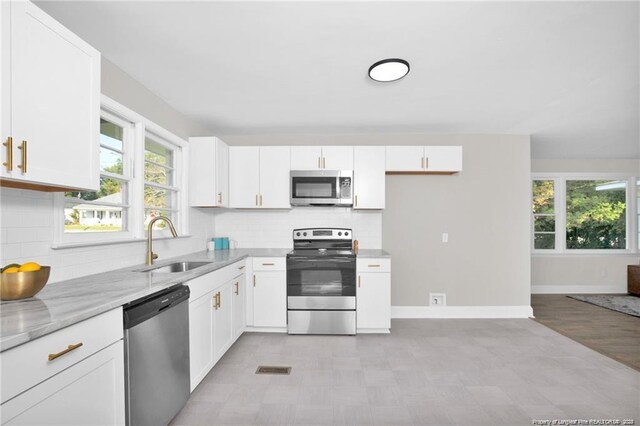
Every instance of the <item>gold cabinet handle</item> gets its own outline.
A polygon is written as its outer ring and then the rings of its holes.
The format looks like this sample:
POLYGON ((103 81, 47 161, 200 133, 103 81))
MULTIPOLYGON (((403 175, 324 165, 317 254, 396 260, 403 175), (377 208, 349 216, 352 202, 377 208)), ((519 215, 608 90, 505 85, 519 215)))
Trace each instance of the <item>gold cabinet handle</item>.
POLYGON ((76 349, 80 348, 84 344, 82 342, 72 345, 70 345, 65 349, 57 353, 51 354, 48 355, 48 361, 52 361, 76 349))
POLYGON ((255 199, 255 205, 258 206, 258 196, 259 198, 258 194, 256 194, 255 199))
POLYGON ((221 306, 221 294, 219 291, 217 294, 217 307, 220 308, 221 306))
POLYGON ((262 266, 273 266, 276 264, 272 263, 262 263, 262 266))
POLYGON ((368 267, 380 267, 380 265, 378 264, 369 264, 368 267))
POLYGON ((23 140, 21 144, 18 148, 22 151, 21 155, 22 159, 22 164, 17 167, 21 169, 23 174, 27 174, 27 141, 23 140))
POLYGON ((212 299, 213 301, 213 308, 217 310, 217 293, 215 295, 214 293, 212 299))
POLYGON ((241 270, 245 268, 244 264, 243 266, 239 266, 238 269, 241 270))
POLYGON ((253 275, 253 287, 257 286, 256 285, 256 277, 257 276, 253 275))
POLYGON ((7 147, 7 161, 2 164, 7 167, 7 171, 13 171, 13 140, 11 136, 8 136, 6 142, 2 144, 7 147))
POLYGON ((238 295, 239 295, 239 282, 236 282, 235 285, 235 294, 238 295))
POLYGON ((323 166, 322 168, 326 168, 326 159, 324 156, 322 160, 323 166))
POLYGON ((360 289, 361 285, 361 276, 358 276, 358 286, 360 289))
POLYGON ((261 207, 263 204, 263 197, 261 193, 259 196, 259 201, 261 207))
POLYGON ((358 195, 355 195, 355 207, 357 207, 358 203, 358 195))
POLYGON ((321 166, 321 157, 318 157, 318 167, 320 170, 321 166))
POLYGON ((421 168, 423 169, 425 168, 424 163, 424 157, 425 156, 421 157, 421 168))
POLYGON ((221 204, 222 202, 222 192, 219 192, 218 195, 218 203, 221 204))
POLYGON ((428 169, 429 167, 429 157, 425 157, 425 169, 428 169))

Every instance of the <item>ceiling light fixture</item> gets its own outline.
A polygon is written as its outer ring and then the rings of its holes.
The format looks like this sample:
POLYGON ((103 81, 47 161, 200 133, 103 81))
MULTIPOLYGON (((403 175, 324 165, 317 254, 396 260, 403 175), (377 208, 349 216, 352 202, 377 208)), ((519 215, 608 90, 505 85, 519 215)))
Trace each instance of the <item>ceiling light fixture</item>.
POLYGON ((369 69, 369 77, 373 80, 380 82, 392 82, 401 79, 409 73, 410 69, 409 63, 405 60, 396 58, 388 58, 374 63, 369 69))

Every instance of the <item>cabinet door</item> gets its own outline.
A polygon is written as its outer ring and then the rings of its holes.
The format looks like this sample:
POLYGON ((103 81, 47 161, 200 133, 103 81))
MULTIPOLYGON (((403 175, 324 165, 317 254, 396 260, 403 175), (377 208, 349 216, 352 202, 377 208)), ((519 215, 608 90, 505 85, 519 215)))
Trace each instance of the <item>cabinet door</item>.
MULTIPOLYGON (((215 163, 216 167, 216 206, 223 207, 229 207, 229 150, 228 145, 219 139, 216 138, 216 159, 215 163)), ((192 181, 193 182, 199 182, 196 180, 192 181)))
POLYGON ((245 305, 246 307, 245 282, 245 276, 244 274, 233 280, 232 289, 233 294, 232 297, 232 306, 233 318, 232 322, 233 336, 234 341, 243 333, 246 321, 246 312, 245 305))
POLYGON ((189 303, 190 374, 191 376, 191 392, 207 374, 214 365, 213 324, 213 308, 215 301, 213 297, 214 292, 210 292, 189 303))
POLYGON ((13 1, 11 5, 11 134, 14 146, 14 170, 11 175, 12 179, 39 184, 93 190, 99 189, 99 119, 100 97, 100 53, 29 1, 13 1))
POLYGON ((357 296, 357 328, 386 329, 390 328, 390 273, 362 273, 358 275, 357 296))
POLYGON ((437 172, 441 171, 446 172, 462 171, 462 147, 458 146, 425 146, 425 170, 430 171, 437 172))
POLYGON ((291 146, 291 155, 290 170, 317 170, 321 168, 322 164, 322 148, 319 146, 291 146))
POLYGON ((386 171, 393 171, 397 172, 408 171, 424 171, 424 146, 386 146, 386 171))
POLYGON ((322 151, 322 168, 329 170, 354 170, 354 161, 353 146, 323 146, 322 151))
POLYGON ((19 425, 45 424, 50 425, 87 425, 92 424, 121 425, 125 424, 124 361, 123 341, 121 340, 104 349, 65 370, 12 399, 2 405, 2 424, 19 425))
POLYGON ((291 208, 290 201, 289 167, 290 161, 290 147, 286 146, 260 147, 260 207, 265 208, 291 208))
POLYGON ((253 304, 254 314, 254 327, 286 327, 286 272, 282 271, 272 272, 254 272, 253 304))
POLYGON ((232 282, 228 282, 214 293, 218 294, 218 306, 214 310, 213 330, 214 338, 214 359, 216 363, 221 358, 232 343, 232 282))
POLYGON ((258 208, 259 186, 259 147, 232 147, 229 148, 229 207, 236 208, 258 208))
MULTIPOLYGON (((11 136, 10 119, 10 87, 11 83, 10 76, 10 31, 11 23, 10 8, 11 4, 7 1, 1 1, 0 4, 0 143, 4 144, 7 143, 7 138, 11 136)), ((0 145, 0 177, 10 177, 13 172, 9 168, 7 163, 10 154, 7 146, 0 145)), ((13 149, 11 149, 11 156, 13 153, 13 149)), ((15 166, 11 167, 15 170, 15 166)))
POLYGON ((383 209, 385 206, 385 146, 356 146, 354 149, 354 209, 383 209))

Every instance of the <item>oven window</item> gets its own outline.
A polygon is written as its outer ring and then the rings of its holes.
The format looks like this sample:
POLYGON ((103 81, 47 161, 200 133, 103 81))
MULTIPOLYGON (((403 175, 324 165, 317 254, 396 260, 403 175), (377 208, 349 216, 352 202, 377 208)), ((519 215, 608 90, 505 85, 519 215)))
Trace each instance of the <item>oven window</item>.
POLYGON ((336 198, 336 178, 308 177, 294 177, 292 182, 293 186, 293 198, 336 198))

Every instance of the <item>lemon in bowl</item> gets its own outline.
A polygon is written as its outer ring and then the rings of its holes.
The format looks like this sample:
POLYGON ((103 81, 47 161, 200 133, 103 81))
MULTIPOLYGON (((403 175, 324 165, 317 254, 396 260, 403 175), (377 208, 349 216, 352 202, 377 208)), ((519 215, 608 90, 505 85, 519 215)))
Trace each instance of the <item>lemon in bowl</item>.
POLYGON ((35 262, 28 262, 21 265, 13 264, 5 266, 1 271, 0 276, 0 300, 14 300, 28 298, 33 296, 39 292, 47 283, 50 273, 50 266, 42 266, 35 262))

